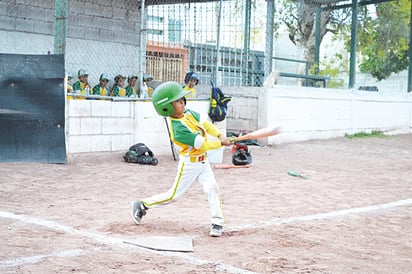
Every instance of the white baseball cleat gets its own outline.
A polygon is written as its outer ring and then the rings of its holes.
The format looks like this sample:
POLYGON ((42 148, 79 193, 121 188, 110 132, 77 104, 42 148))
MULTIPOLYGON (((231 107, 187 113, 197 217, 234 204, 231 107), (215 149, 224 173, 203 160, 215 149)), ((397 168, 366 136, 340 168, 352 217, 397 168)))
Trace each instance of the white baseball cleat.
POLYGON ((223 232, 222 226, 216 224, 212 224, 210 232, 210 236, 214 237, 218 237, 222 236, 222 230, 223 232))

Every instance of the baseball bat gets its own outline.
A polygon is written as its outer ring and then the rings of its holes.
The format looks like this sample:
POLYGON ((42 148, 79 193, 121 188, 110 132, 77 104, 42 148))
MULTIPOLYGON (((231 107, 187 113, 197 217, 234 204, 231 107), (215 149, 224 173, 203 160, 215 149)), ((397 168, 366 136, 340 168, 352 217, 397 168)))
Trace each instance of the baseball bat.
POLYGON ((170 131, 167 119, 165 116, 164 119, 166 126, 169 138, 171 149, 174 161, 178 160, 177 159, 177 152, 172 140, 171 137, 170 131))
POLYGON ((230 138, 232 142, 245 141, 243 140, 258 139, 263 138, 275 135, 280 133, 280 127, 271 128, 267 127, 268 128, 262 128, 244 135, 237 137, 232 137, 230 138))

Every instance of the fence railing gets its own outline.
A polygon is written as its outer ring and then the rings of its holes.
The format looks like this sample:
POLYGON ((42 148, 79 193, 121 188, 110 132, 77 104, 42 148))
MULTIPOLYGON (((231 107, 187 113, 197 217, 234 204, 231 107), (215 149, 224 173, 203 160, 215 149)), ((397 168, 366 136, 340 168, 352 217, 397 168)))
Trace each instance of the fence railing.
POLYGON ((304 70, 305 72, 304 74, 300 73, 294 73, 282 71, 279 71, 279 76, 282 77, 287 77, 299 79, 303 79, 303 86, 317 86, 317 83, 320 82, 322 83, 322 87, 326 88, 326 81, 331 79, 331 76, 310 75, 309 72, 313 62, 311 62, 303 60, 294 59, 279 57, 272 57, 273 60, 277 60, 291 62, 304 64, 305 66, 304 70))

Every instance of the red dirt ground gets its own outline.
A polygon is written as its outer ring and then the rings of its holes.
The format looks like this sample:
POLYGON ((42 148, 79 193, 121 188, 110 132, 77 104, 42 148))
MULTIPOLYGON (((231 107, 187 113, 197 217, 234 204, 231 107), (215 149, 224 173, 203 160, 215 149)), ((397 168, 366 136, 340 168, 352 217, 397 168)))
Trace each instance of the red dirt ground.
MULTIPOLYGON (((70 155, 66 165, 26 163, 0 163, 2 187, 0 191, 0 237, 2 244, 0 251, 0 272, 5 273, 315 273, 410 273, 412 266, 412 135, 398 135, 381 138, 319 140, 266 147, 250 146, 253 159, 251 168, 227 169, 214 169, 221 189, 226 221, 224 236, 217 238, 209 238, 209 216, 206 197, 197 183, 176 203, 150 210, 138 227, 130 218, 130 201, 167 190, 171 186, 177 164, 170 155, 159 156, 159 166, 145 166, 125 163, 122 158, 123 153, 102 153, 70 155), (194 245, 194 253, 156 252, 122 243, 145 235, 168 236, 192 236, 194 245), (307 174, 308 180, 288 175, 289 169, 307 174)), ((224 163, 231 164, 230 148, 224 152, 224 163)))

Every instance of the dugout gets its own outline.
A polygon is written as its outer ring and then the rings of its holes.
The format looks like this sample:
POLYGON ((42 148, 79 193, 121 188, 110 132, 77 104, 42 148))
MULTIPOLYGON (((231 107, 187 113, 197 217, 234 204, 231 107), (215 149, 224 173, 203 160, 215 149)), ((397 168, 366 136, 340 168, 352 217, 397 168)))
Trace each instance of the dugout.
POLYGON ((65 103, 64 80, 64 55, 26 55, 0 54, 0 137, 0 162, 31 162, 66 163, 65 128, 65 103))

